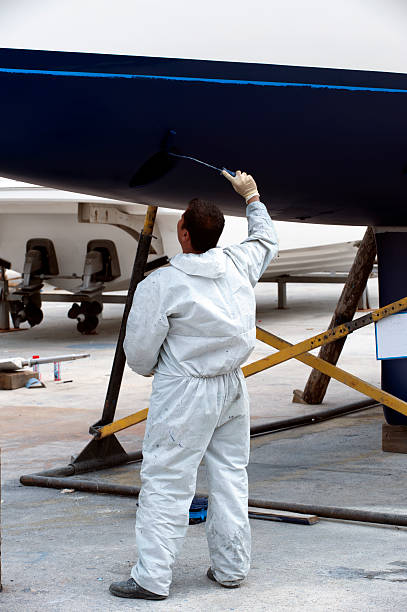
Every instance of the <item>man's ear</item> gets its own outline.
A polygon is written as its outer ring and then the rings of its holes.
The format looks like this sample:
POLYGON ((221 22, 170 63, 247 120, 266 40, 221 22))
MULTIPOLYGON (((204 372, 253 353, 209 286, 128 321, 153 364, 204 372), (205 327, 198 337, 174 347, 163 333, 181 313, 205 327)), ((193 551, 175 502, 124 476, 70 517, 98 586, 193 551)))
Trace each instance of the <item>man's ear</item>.
POLYGON ((190 239, 190 235, 188 230, 184 228, 181 231, 184 242, 188 242, 190 239))

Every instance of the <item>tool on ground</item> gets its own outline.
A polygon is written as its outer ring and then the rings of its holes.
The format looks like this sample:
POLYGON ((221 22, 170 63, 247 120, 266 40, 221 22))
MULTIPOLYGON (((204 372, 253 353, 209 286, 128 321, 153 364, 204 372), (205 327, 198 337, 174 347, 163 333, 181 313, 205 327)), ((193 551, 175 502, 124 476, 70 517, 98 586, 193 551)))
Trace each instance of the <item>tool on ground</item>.
POLYGON ((207 517, 208 499, 204 497, 194 497, 191 504, 189 512, 189 525, 198 524, 206 521, 207 517))
POLYGON ((39 358, 26 359, 15 357, 11 357, 0 359, 0 371, 12 371, 22 369, 23 367, 56 362, 69 361, 90 357, 90 354, 74 354, 70 355, 61 355, 49 357, 39 358))

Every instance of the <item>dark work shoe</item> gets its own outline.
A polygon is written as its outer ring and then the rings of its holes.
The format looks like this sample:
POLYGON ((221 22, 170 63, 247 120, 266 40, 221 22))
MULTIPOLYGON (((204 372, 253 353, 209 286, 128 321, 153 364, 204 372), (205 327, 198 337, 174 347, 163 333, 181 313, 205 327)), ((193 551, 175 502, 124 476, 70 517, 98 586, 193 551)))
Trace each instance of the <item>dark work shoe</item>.
POLYGON ((112 594, 118 597, 127 598, 134 598, 152 600, 163 600, 167 598, 167 596, 160 595, 149 591, 140 586, 136 583, 132 577, 127 580, 128 581, 115 582, 110 585, 109 590, 112 594))
POLYGON ((212 571, 211 566, 207 571, 207 576, 210 580, 219 584, 223 587, 226 588, 232 589, 241 587, 240 586, 240 582, 231 583, 227 584, 221 583, 217 581, 212 571))

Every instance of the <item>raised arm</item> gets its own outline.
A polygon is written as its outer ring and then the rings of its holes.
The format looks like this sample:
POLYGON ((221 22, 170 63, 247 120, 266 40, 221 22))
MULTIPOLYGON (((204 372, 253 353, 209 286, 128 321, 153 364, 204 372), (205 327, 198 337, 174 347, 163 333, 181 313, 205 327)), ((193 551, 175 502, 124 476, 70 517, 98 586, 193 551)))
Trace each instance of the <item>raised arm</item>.
POLYGON ((160 349, 168 332, 169 325, 165 310, 163 285, 161 277, 162 271, 155 271, 138 285, 133 300, 127 323, 124 349, 129 367, 137 373, 146 376, 150 375, 157 364, 160 349))
POLYGON ((230 181, 235 191, 245 199, 247 204, 246 213, 248 220, 248 238, 238 245, 234 245, 225 249, 226 253, 233 258, 238 266, 246 270, 250 281, 253 286, 257 283, 272 259, 278 255, 278 240, 274 225, 265 206, 261 203, 256 183, 251 175, 237 171, 234 178, 224 170, 223 175, 230 181))

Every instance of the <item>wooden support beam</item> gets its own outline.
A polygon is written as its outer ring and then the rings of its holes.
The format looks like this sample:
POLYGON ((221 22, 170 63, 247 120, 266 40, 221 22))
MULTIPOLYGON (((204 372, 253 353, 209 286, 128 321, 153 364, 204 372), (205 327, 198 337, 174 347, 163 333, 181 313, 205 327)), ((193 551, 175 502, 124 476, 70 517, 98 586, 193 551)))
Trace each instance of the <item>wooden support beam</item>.
MULTIPOLYGON (((353 319, 360 300, 365 289, 375 261, 376 251, 375 235, 371 227, 368 227, 359 248, 333 315, 329 328, 333 328, 353 319)), ((301 397, 306 404, 320 404, 323 400, 331 378, 317 370, 312 370, 301 397)), ((346 339, 345 337, 336 342, 322 347, 318 356, 325 361, 335 365, 339 358, 346 339)))

